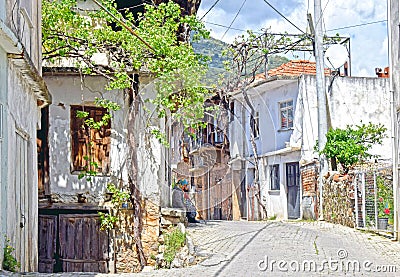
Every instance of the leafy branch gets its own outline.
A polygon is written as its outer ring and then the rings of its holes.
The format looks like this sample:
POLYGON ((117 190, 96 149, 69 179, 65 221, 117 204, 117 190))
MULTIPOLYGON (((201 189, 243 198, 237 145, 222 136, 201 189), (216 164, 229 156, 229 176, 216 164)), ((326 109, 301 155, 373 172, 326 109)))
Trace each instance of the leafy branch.
POLYGON ((376 157, 368 152, 375 144, 382 144, 383 139, 387 137, 386 132, 388 129, 381 124, 374 124, 370 123, 368 124, 364 124, 353 126, 348 126, 344 129, 337 128, 329 130, 326 135, 327 141, 324 149, 320 150, 318 148, 318 141, 313 149, 321 155, 324 155, 328 158, 333 159, 334 162, 339 162, 343 167, 345 172, 347 173, 351 167, 364 161, 369 158, 376 157))

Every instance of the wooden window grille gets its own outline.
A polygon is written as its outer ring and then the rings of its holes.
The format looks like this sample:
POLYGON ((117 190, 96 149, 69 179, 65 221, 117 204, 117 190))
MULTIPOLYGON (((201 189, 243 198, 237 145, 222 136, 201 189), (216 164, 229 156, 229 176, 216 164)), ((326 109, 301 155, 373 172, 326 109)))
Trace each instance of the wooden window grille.
POLYGON ((111 122, 109 121, 107 125, 98 130, 90 128, 84 124, 84 119, 77 117, 77 111, 84 111, 89 113, 88 118, 92 118, 97 122, 101 121, 102 117, 108 111, 105 109, 100 107, 84 106, 71 106, 71 131, 72 143, 71 141, 72 149, 72 171, 84 171, 93 170, 100 174, 105 175, 109 173, 110 167, 110 148, 111 122), (97 167, 91 164, 90 162, 96 163, 97 167))

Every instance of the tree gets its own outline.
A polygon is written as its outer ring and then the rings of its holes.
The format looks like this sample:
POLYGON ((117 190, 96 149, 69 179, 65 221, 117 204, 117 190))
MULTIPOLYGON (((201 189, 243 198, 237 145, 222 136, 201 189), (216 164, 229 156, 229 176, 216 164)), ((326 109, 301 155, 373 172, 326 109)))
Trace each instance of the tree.
MULTIPOLYGON (((141 242, 142 215, 141 198, 137 183, 138 168, 137 155, 138 130, 134 129, 139 112, 143 107, 143 101, 137 89, 138 84, 135 75, 145 69, 150 73, 155 80, 157 90, 155 97, 149 100, 155 105, 157 114, 161 118, 169 114, 176 120, 180 121, 186 128, 200 126, 204 113, 204 102, 208 97, 208 92, 202 85, 201 78, 207 70, 206 59, 194 52, 189 42, 189 30, 193 35, 194 40, 209 36, 203 24, 196 19, 194 15, 182 15, 180 6, 172 2, 162 3, 157 6, 145 5, 144 13, 134 14, 126 9, 123 16, 119 13, 113 0, 103 0, 99 2, 106 7, 109 13, 102 9, 88 10, 81 10, 77 4, 77 0, 44 0, 42 13, 43 57, 45 61, 52 62, 64 58, 72 59, 79 70, 82 74, 102 76, 108 80, 107 89, 124 89, 130 97, 130 109, 127 122, 129 153, 128 161, 129 165, 128 175, 131 201, 135 212, 134 233, 136 246, 142 266, 147 265, 141 242), (107 62, 99 64, 93 57, 97 54, 107 55, 107 62), (114 27, 122 22, 129 27, 114 27), (128 28, 134 29, 135 37, 128 28)), ((188 1, 195 6, 190 6, 184 13, 189 14, 197 8, 199 1, 188 1)), ((165 141, 161 130, 151 130, 161 142, 165 141)))
POLYGON ((388 130, 381 124, 374 124, 370 123, 368 124, 364 124, 353 126, 348 126, 344 129, 337 128, 329 130, 326 135, 327 141, 324 149, 319 150, 316 143, 315 148, 320 155, 324 155, 328 158, 333 160, 332 164, 335 171, 337 169, 335 165, 337 162, 341 164, 346 174, 351 167, 368 159, 374 156, 368 152, 375 144, 382 144, 383 139, 387 137, 385 133, 388 130))

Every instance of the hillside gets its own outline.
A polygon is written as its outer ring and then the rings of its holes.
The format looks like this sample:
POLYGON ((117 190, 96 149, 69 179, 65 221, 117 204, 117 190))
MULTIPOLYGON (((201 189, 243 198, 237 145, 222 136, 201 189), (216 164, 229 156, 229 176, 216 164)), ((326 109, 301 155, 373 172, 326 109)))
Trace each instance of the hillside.
MULTIPOLYGON (((222 55, 223 50, 229 45, 224 42, 213 38, 211 38, 206 40, 202 40, 198 42, 193 42, 193 46, 196 52, 203 55, 207 56, 211 58, 209 65, 209 71, 206 77, 208 84, 212 84, 218 82, 218 75, 225 73, 223 62, 228 59, 222 55)), ((280 65, 289 61, 286 57, 274 55, 269 57, 269 61, 268 64, 270 69, 277 67, 280 65)))

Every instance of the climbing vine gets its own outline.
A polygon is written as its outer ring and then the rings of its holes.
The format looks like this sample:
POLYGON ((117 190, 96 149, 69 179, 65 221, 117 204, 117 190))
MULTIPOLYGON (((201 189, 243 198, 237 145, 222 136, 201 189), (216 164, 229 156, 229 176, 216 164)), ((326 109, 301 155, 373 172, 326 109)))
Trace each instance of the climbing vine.
MULTIPOLYGON (((108 12, 96 6, 90 9, 85 9, 78 4, 82 1, 72 0, 44 0, 42 13, 43 57, 45 63, 54 63, 73 62, 75 67, 85 75, 103 76, 108 82, 105 88, 109 90, 124 90, 129 97, 130 108, 127 117, 127 142, 129 146, 128 161, 128 180, 130 201, 133 206, 135 224, 133 234, 141 266, 145 266, 147 262, 141 241, 142 216, 141 195, 138 186, 138 133, 146 130, 137 130, 135 122, 143 107, 143 99, 147 99, 154 105, 156 114, 161 118, 169 116, 171 120, 181 122, 185 129, 196 128, 203 125, 204 103, 210 94, 201 81, 207 69, 207 59, 194 52, 188 37, 194 40, 208 37, 209 33, 202 22, 198 21, 194 15, 182 15, 181 7, 171 1, 157 5, 145 5, 143 13, 134 14, 128 9, 121 14, 117 9, 116 4, 113 0, 98 0, 108 12), (138 92, 138 84, 135 74, 147 73, 154 81, 155 89, 154 94, 143 95, 138 92), (120 21, 124 23, 128 28, 121 26, 120 21), (134 30, 136 36, 130 30, 134 30)), ((99 122, 92 121, 84 112, 76 115, 86 120, 84 124, 93 128, 101 127, 111 118, 105 117, 99 122)), ((116 221, 115 213, 100 214, 104 228, 112 228, 116 221)), ((89 168, 78 177, 88 179, 95 175, 96 165, 88 154, 89 168)), ((168 144, 161 130, 151 129, 151 133, 163 144, 168 144)))
POLYGON ((187 127, 195 127, 201 120, 204 114, 203 102, 210 96, 200 80, 207 70, 207 58, 195 53, 189 42, 180 40, 178 34, 182 27, 191 31, 193 40, 208 37, 209 33, 201 22, 193 16, 182 16, 180 6, 171 1, 157 6, 145 5, 145 12, 136 15, 127 10, 123 17, 116 8, 116 4, 111 0, 105 0, 101 1, 113 15, 123 21, 134 30, 139 37, 148 44, 151 48, 134 36, 125 28, 115 28, 115 19, 101 9, 89 10, 84 10, 78 7, 76 0, 64 0, 56 1, 44 0, 43 5, 43 57, 45 61, 50 62, 60 61, 60 58, 71 58, 84 74, 102 76, 108 80, 107 89, 129 89, 135 81, 132 73, 145 70, 151 74, 155 81, 157 94, 149 99, 155 106, 159 116, 164 117, 168 111, 173 111, 172 116, 183 123, 187 127), (97 62, 94 57, 99 54, 104 54, 107 60, 106 64, 97 62))
MULTIPOLYGON (((111 113, 120 109, 120 106, 116 103, 112 101, 106 99, 96 98, 94 104, 107 110, 102 117, 101 120, 97 121, 93 118, 89 117, 89 113, 83 110, 81 112, 80 110, 76 111, 76 116, 84 120, 81 127, 83 129, 89 128, 89 130, 92 129, 99 131, 103 127, 108 125, 112 117, 111 113)), ((80 172, 78 176, 79 179, 86 178, 87 181, 91 181, 92 177, 97 175, 99 166, 98 162, 96 162, 92 154, 92 150, 94 142, 94 138, 90 138, 90 130, 89 133, 89 138, 87 142, 86 148, 88 149, 88 155, 83 156, 83 158, 86 162, 86 164, 83 171, 80 172)))

